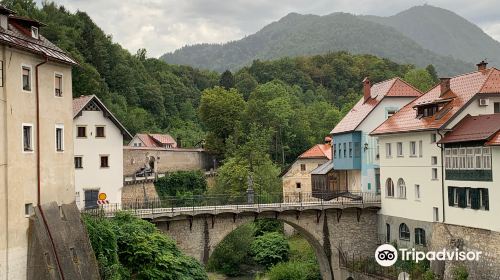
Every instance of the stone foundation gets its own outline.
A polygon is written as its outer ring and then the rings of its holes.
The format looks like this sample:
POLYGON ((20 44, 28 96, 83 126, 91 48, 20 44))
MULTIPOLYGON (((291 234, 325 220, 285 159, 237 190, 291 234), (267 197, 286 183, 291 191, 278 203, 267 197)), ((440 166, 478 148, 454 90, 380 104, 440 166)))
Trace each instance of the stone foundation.
POLYGON ((159 197, 157 193, 153 182, 148 182, 140 183, 135 184, 125 185, 122 191, 122 203, 129 203, 135 201, 148 201, 152 200, 159 199, 159 197))

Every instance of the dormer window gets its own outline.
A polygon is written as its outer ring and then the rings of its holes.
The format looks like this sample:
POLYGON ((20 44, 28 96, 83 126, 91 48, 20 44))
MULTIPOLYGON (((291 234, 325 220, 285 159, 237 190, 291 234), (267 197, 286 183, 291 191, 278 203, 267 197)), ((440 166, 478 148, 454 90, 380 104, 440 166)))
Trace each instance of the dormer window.
POLYGON ((39 31, 38 27, 32 26, 31 29, 31 34, 33 38, 38 39, 39 39, 39 31))
POLYGON ((418 107, 417 112, 417 118, 428 117, 430 117, 437 113, 438 109, 439 111, 439 106, 435 105, 430 105, 428 106, 424 106, 418 107))

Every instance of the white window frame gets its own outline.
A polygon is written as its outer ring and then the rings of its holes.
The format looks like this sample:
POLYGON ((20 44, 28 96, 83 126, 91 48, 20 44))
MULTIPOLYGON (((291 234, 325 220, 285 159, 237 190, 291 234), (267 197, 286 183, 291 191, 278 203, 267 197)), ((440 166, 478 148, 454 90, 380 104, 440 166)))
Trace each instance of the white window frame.
POLYGON ((65 149, 65 145, 64 140, 65 140, 64 133, 65 133, 64 128, 64 124, 55 124, 55 131, 54 129, 55 135, 55 151, 58 153, 63 153, 65 149), (57 130, 60 129, 61 129, 61 149, 59 150, 57 146, 57 130))
POLYGON ((397 150, 396 148, 397 152, 397 157, 403 157, 403 143, 401 142, 397 142, 397 150))
POLYGON ((64 81, 63 74, 58 72, 54 72, 54 96, 58 98, 63 98, 64 95, 63 90, 64 81), (56 86, 55 81, 58 76, 60 76, 61 80, 60 91, 60 95, 59 97, 56 93, 56 86))
POLYGON ((22 123, 21 130, 22 137, 21 138, 21 148, 23 153, 34 153, 35 149, 36 149, 34 141, 34 125, 31 123, 22 123), (24 147, 24 127, 31 127, 30 144, 31 142, 31 150, 25 150, 24 147))
POLYGON ((423 141, 421 140, 419 140, 419 145, 418 149, 419 157, 423 157, 423 141))
POLYGON ((386 148, 385 146, 386 150, 386 158, 391 158, 392 156, 392 143, 387 143, 385 144, 386 148))
POLYGON ((36 39, 39 39, 39 28, 34 26, 31 26, 31 36, 36 39))
POLYGON ((74 168, 75 170, 79 170, 84 168, 83 161, 83 156, 81 155, 75 155, 74 158, 74 166, 75 164, 74 168), (75 163, 75 159, 78 158, 82 159, 81 160, 81 167, 77 168, 75 163))
POLYGON ((33 91, 33 68, 31 65, 25 64, 21 64, 21 88, 22 92, 27 93, 32 93, 33 91), (29 70, 29 80, 30 90, 25 90, 23 85, 24 81, 23 78, 24 74, 23 72, 25 68, 28 68, 29 70))
POLYGON ((468 170, 472 170, 475 168, 475 164, 474 159, 475 161, 474 148, 472 147, 467 147, 466 150, 466 169, 468 170))
POLYGON ((421 197, 421 193, 420 186, 419 184, 415 184, 414 186, 415 190, 415 199, 416 201, 420 201, 421 197))
POLYGON ((482 150, 482 161, 483 159, 482 169, 486 170, 490 170, 492 167, 491 158, 492 160, 491 149, 490 147, 483 147, 482 150))
POLYGON ((416 141, 410 141, 409 143, 410 153, 410 157, 416 157, 417 155, 417 145, 416 141))

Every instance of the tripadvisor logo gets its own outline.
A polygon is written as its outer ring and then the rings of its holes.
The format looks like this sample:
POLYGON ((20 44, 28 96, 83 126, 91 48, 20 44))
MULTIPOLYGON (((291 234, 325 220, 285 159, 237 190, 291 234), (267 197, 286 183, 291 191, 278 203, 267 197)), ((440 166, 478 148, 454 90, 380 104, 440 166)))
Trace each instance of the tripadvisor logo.
MULTIPOLYGON (((408 249, 401 248, 399 251, 400 258, 404 261, 408 260, 412 260, 417 263, 424 260, 434 261, 435 260, 442 260, 465 261, 479 261, 482 252, 478 251, 459 251, 458 249, 452 250, 443 249, 439 251, 430 251, 426 252, 420 251, 416 251, 413 247, 412 249, 408 249)), ((398 250, 395 247, 389 244, 384 244, 379 246, 375 252, 375 258, 378 264, 382 266, 386 267, 394 265, 398 258, 398 250)))

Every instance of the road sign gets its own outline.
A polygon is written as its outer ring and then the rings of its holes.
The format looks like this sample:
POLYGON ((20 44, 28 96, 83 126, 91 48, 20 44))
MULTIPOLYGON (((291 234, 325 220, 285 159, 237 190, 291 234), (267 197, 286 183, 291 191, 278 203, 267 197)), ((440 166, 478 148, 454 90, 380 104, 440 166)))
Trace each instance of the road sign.
POLYGON ((99 193, 98 198, 98 200, 106 200, 107 196, 106 193, 99 193))

